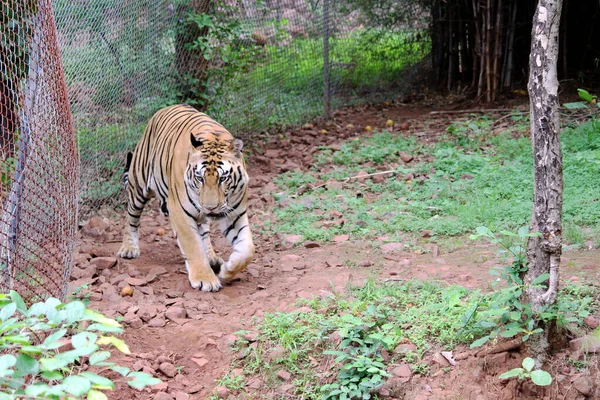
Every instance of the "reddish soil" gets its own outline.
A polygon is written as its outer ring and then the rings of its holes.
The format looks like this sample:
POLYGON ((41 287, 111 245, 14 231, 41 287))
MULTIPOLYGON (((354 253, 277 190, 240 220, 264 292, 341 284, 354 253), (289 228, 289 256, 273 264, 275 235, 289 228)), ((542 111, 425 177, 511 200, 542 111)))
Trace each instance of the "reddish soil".
MULTIPOLYGON (((124 217, 113 212, 105 212, 86 223, 82 229, 73 287, 90 281, 91 306, 111 316, 124 316, 126 328, 124 339, 132 351, 132 356, 115 355, 122 364, 138 370, 145 370, 163 379, 164 383, 140 392, 129 388, 123 381, 118 384, 118 390, 110 394, 110 399, 207 399, 215 391, 216 381, 226 372, 233 357, 229 346, 235 339, 233 333, 242 329, 251 330, 253 317, 260 319, 265 312, 294 310, 298 297, 323 296, 334 290, 343 291, 348 283, 360 283, 370 276, 379 279, 436 279, 469 287, 487 288, 492 278, 486 271, 498 260, 488 245, 472 245, 451 249, 431 247, 432 253, 421 255, 392 248, 377 249, 373 244, 353 238, 335 243, 306 244, 294 247, 280 237, 264 237, 255 233, 257 254, 253 263, 232 283, 216 293, 197 292, 189 286, 182 257, 173 237, 167 220, 152 203, 142 218, 141 257, 135 260, 107 259, 93 260, 99 257, 114 257, 119 247, 124 217), (133 287, 133 297, 121 297, 121 288, 129 284, 133 287)), ((350 108, 337 112, 334 121, 315 127, 308 126, 255 148, 254 156, 249 157, 249 172, 253 180, 250 193, 251 221, 257 227, 273 205, 271 192, 277 189, 270 181, 275 174, 284 170, 303 168, 310 163, 316 146, 335 142, 364 132, 364 126, 383 127, 388 119, 393 119, 401 133, 419 135, 428 141, 447 127, 450 115, 430 115, 430 109, 396 105, 388 106, 350 108), (322 129, 329 130, 328 134, 318 133, 322 129)), ((392 379, 386 387, 388 395, 408 399, 503 399, 526 398, 565 399, 600 398, 595 382, 564 364, 569 352, 561 352, 553 358, 551 371, 556 383, 543 391, 527 385, 517 388, 517 382, 501 383, 496 375, 517 366, 523 357, 517 350, 479 357, 471 356, 448 369, 432 351, 423 359, 431 365, 431 376, 413 375, 407 383, 392 379), (586 384, 590 390, 585 397, 586 384)), ((598 250, 566 253, 563 261, 567 272, 562 274, 575 280, 579 274, 593 282, 598 280, 598 250)), ((213 236, 216 252, 226 259, 230 248, 220 234, 213 236)), ((254 398, 272 398, 268 388, 258 387, 254 398)), ((455 354, 466 351, 457 348, 455 354)), ((229 398, 241 398, 232 393, 229 398)))

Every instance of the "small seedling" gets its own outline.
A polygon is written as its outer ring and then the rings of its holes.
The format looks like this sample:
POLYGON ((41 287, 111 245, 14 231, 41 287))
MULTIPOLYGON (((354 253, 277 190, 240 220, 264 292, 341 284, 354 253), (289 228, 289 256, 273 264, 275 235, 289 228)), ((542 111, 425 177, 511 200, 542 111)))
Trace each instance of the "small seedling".
POLYGON ((528 357, 523 360, 522 365, 523 368, 516 368, 504 373, 499 376, 500 379, 507 379, 513 377, 518 377, 519 380, 527 379, 531 379, 534 384, 538 386, 547 386, 552 383, 552 379, 551 375, 547 372, 543 370, 533 370, 535 362, 532 358, 528 357))

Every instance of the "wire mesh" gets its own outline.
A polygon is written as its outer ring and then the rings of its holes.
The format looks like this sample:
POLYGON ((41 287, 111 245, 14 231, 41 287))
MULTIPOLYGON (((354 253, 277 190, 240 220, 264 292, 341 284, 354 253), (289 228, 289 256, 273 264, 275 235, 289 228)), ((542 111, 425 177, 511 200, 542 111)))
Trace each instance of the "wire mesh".
POLYGON ((0 200, 2 204, 2 214, 0 221, 0 291, 17 290, 27 299, 34 300, 52 296, 64 298, 72 264, 74 238, 77 219, 77 156, 72 123, 57 38, 57 33, 50 0, 33 0, 25 1, 10 0, 2 2, 0 34, 0 137, 1 143, 0 200))
POLYGON ((360 0, 54 0, 59 37, 81 162, 80 212, 84 215, 102 205, 113 206, 122 202, 121 176, 126 153, 134 148, 149 117, 161 107, 183 101, 195 106, 221 122, 234 134, 249 133, 303 123, 309 119, 324 114, 324 97, 328 90, 332 108, 353 104, 393 98, 407 90, 407 69, 421 61, 428 52, 427 14, 418 0, 369 2, 360 0), (385 15, 399 15, 399 8, 404 18, 393 24, 385 23, 385 15), (325 58, 329 55, 329 84, 325 85, 325 58), (327 42, 329 46, 328 54, 323 51, 327 42))

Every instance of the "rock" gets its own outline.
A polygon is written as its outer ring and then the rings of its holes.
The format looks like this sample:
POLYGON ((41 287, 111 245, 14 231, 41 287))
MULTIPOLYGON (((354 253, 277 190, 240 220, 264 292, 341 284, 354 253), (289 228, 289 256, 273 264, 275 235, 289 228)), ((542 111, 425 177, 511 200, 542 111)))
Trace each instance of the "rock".
POLYGON ((406 163, 407 163, 411 162, 414 158, 412 155, 402 152, 401 151, 400 156, 401 160, 406 163))
POLYGON ((253 378, 255 379, 252 379, 248 382, 247 387, 254 390, 260 390, 263 385, 263 384, 262 380, 258 378, 253 378))
POLYGON ((166 325, 166 321, 164 317, 161 315, 159 316, 157 316, 149 321, 148 324, 149 327, 163 327, 166 325))
POLYGON ((433 356, 433 361, 438 364, 441 366, 439 367, 446 367, 450 366, 450 362, 443 356, 439 353, 435 353, 433 356))
POLYGON ((209 362, 207 359, 203 358, 192 358, 190 359, 194 362, 201 368, 208 364, 209 362))
POLYGON ((149 275, 153 275, 160 276, 168 273, 168 272, 165 267, 159 266, 153 268, 149 271, 149 275))
POLYGON ((161 372, 166 376, 170 378, 176 377, 174 376, 177 375, 177 368, 172 364, 168 362, 164 362, 162 363, 161 363, 158 369, 161 372))
POLYGON ((125 280, 129 285, 134 286, 142 286, 147 284, 147 279, 128 277, 130 278, 126 278, 125 280))
POLYGON ((405 383, 409 381, 412 376, 413 373, 408 364, 402 364, 392 369, 391 373, 395 376, 399 378, 401 382, 405 383))
POLYGON ((157 314, 157 307, 153 305, 142 305, 138 311, 137 314, 142 320, 142 321, 147 322, 154 318, 157 314))
MULTIPOLYGON (((117 285, 121 282, 130 277, 130 275, 126 273, 122 273, 114 276, 110 279, 110 283, 113 285, 117 285)), ((111 271, 109 270, 105 270, 102 272, 107 271, 111 271)))
POLYGON ((98 216, 94 216, 88 221, 87 225, 89 228, 93 228, 97 229, 101 231, 106 230, 109 226, 109 224, 103 220, 103 219, 98 216))
POLYGON ((337 235, 333 237, 333 241, 337 243, 339 243, 344 242, 349 240, 349 235, 343 234, 341 235, 337 235))
POLYGON ((96 275, 97 275, 97 267, 89 263, 87 267, 73 267, 71 275, 71 280, 83 279, 87 279, 91 278, 96 275))
POLYGON ((103 297, 102 293, 96 292, 92 292, 90 295, 89 300, 92 301, 101 301, 103 297))
POLYGON ((143 324, 142 320, 136 314, 127 312, 124 316, 124 320, 123 318, 124 323, 135 329, 142 328, 143 324))
POLYGON ((102 234, 101 231, 96 228, 92 228, 86 225, 87 226, 82 227, 81 232, 83 236, 87 236, 89 237, 96 238, 100 236, 102 234))
POLYGON ((101 270, 114 267, 117 263, 117 259, 113 257, 98 257, 91 260, 90 263, 95 266, 98 270, 101 270))
POLYGON ((160 392, 156 394, 153 399, 156 400, 174 400, 174 398, 169 394, 165 392, 160 392))
POLYGON ((463 174, 461 177, 461 179, 467 179, 469 180, 474 178, 474 176, 470 174, 463 174))
POLYGON ((571 350, 576 351, 588 353, 594 353, 599 352, 600 348, 600 338, 592 335, 586 336, 569 341, 569 346, 571 350))
POLYGON ((291 244, 295 244, 299 243, 303 239, 302 235, 301 235, 287 234, 289 235, 285 235, 283 239, 283 242, 291 244))
POLYGON ((151 385, 151 390, 154 392, 166 391, 168 388, 168 382, 161 382, 157 384, 152 386, 151 385))
POLYGON ((304 242, 304 247, 309 249, 312 248, 316 248, 320 247, 320 244, 318 242, 312 241, 308 241, 304 242))
POLYGON ((254 342, 258 341, 259 337, 259 334, 256 332, 248 332, 243 335, 244 340, 245 340, 251 343, 254 342))
POLYGON ((185 309, 183 307, 177 306, 171 306, 166 312, 165 314, 166 318, 173 321, 186 318, 187 314, 185 309))
POLYGON ((432 230, 423 230, 421 234, 422 237, 425 238, 429 238, 434 235, 434 231, 432 230))
POLYGON ((581 377, 575 379, 572 383, 573 387, 578 391, 585 396, 589 396, 592 394, 593 384, 592 379, 588 376, 579 376, 581 377))
POLYGON ((183 392, 175 392, 175 400, 189 400, 190 398, 191 397, 187 394, 183 392))
POLYGON ((411 343, 407 343, 409 344, 399 344, 394 350, 394 354, 399 354, 416 353, 417 349, 415 345, 411 343))
POLYGON ((280 370, 277 374, 277 377, 286 382, 287 382, 291 379, 291 375, 288 371, 284 370, 280 370))
POLYGON ((584 319, 584 323, 589 327, 592 329, 597 329, 600 324, 599 319, 594 316, 589 316, 584 319))
POLYGON ((401 243, 388 243, 381 245, 380 250, 384 253, 388 253, 397 252, 401 251, 404 247, 405 246, 401 243))
POLYGON ((218 399, 224 399, 228 398, 230 394, 230 390, 228 388, 221 386, 220 386, 215 389, 215 393, 218 399))

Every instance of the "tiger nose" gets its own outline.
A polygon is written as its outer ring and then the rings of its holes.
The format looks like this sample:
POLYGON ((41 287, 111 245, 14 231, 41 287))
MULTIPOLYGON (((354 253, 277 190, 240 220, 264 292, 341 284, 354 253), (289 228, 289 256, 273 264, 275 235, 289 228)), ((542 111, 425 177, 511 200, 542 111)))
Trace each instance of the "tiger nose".
POLYGON ((207 209, 210 211, 214 211, 218 209, 219 208, 218 204, 217 206, 213 206, 213 207, 208 206, 207 209))

